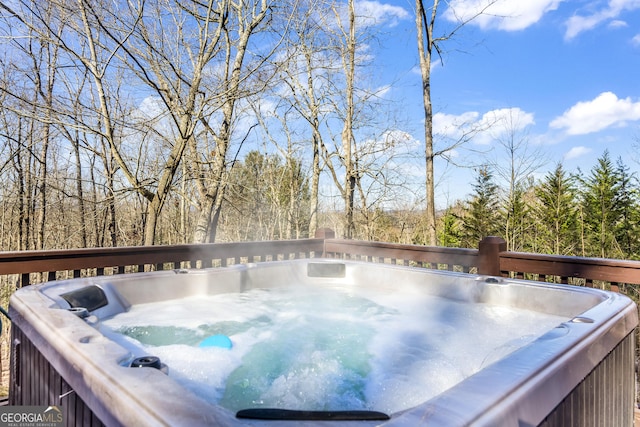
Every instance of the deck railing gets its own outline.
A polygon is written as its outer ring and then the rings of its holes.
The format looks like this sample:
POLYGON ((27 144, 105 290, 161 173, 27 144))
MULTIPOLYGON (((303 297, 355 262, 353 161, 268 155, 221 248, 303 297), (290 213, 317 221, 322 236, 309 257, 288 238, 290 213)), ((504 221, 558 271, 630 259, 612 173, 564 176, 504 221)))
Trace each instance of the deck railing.
POLYGON ((394 244, 388 243, 330 239, 325 240, 324 250, 327 257, 363 260, 373 262, 387 262, 431 268, 534 280, 592 287, 596 284, 618 292, 622 286, 633 287, 640 284, 640 261, 549 255, 507 251, 505 241, 497 237, 488 237, 479 242, 479 249, 467 249, 394 244))
POLYGON ((143 271, 185 268, 204 268, 231 265, 241 263, 315 257, 323 256, 324 239, 303 239, 296 240, 226 243, 128 247, 91 248, 87 249, 5 252, 0 252, 0 276, 19 275, 17 282, 18 287, 44 281, 110 274, 134 273, 143 271))
POLYGON ((0 252, 0 277, 14 277, 13 285, 22 286, 40 282, 67 278, 182 268, 199 268, 216 267, 242 263, 290 259, 326 257, 388 263, 472 273, 592 286, 597 283, 618 292, 621 285, 630 286, 640 285, 640 261, 636 261, 537 254, 507 251, 504 240, 497 237, 487 237, 480 242, 477 249, 450 248, 338 239, 333 238, 333 232, 323 229, 312 239, 251 242, 180 245, 9 252, 0 252))
POLYGON ((332 231, 323 228, 312 239, 273 241, 155 246, 9 252, 0 252, 0 276, 17 275, 15 284, 19 287, 39 282, 74 277, 130 273, 142 271, 184 268, 205 268, 243 263, 289 259, 326 257, 398 264, 420 267, 510 277, 592 286, 596 283, 602 283, 616 291, 620 289, 620 285, 640 285, 640 261, 548 255, 506 251, 506 244, 502 238, 488 237, 479 242, 479 249, 436 247, 351 240, 335 239, 332 231))

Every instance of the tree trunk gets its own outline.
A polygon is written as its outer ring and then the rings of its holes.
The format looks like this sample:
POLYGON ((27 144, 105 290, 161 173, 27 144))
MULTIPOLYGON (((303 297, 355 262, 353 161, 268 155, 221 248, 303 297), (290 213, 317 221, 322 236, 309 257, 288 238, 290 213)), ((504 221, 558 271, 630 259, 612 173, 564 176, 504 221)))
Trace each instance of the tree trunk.
POLYGON ((320 175, 321 171, 320 164, 320 136, 316 126, 313 131, 312 144, 312 174, 310 194, 310 207, 309 230, 309 235, 310 237, 314 236, 315 232, 318 228, 319 186, 320 175))
POLYGON ((79 217, 80 225, 80 232, 81 244, 83 248, 88 247, 87 235, 86 212, 83 187, 82 163, 81 162, 79 138, 78 134, 76 133, 72 141, 75 161, 76 175, 75 179, 78 202, 78 207, 80 218, 79 217))
POLYGON ((110 244, 113 248, 118 246, 117 237, 116 207, 115 200, 114 174, 110 171, 107 178, 107 189, 109 193, 107 203, 107 208, 108 212, 107 219, 108 223, 107 228, 109 232, 110 244))
POLYGON ((355 33, 355 11, 354 0, 349 0, 349 34, 346 43, 346 55, 343 59, 344 63, 346 82, 346 99, 347 103, 346 108, 344 125, 342 133, 343 154, 345 161, 345 185, 344 189, 345 217, 345 238, 352 239, 355 233, 354 212, 354 197, 356 185, 357 173, 353 159, 353 143, 354 139, 353 130, 354 101, 355 59, 355 50, 356 46, 355 33))
POLYGON ((215 195, 207 194, 201 198, 200 206, 200 210, 196 224, 193 239, 194 243, 206 243, 210 237, 210 227, 213 225, 211 221, 213 217, 215 199, 215 195))
POLYGON ((159 213, 161 208, 159 198, 155 197, 149 202, 145 217, 144 232, 144 237, 143 244, 146 246, 150 246, 155 243, 156 231, 159 213))
POLYGON ((39 212, 37 224, 37 231, 36 248, 41 250, 45 248, 45 231, 47 203, 47 186, 46 182, 47 176, 47 158, 50 135, 50 125, 45 125, 44 134, 42 140, 42 144, 39 162, 40 164, 40 171, 37 188, 38 188, 38 199, 37 204, 39 208, 39 212))
POLYGON ((430 75, 431 59, 433 44, 433 29, 439 0, 434 0, 433 4, 431 20, 427 22, 426 18, 426 14, 422 0, 416 0, 416 27, 417 33, 418 51, 420 59, 420 66, 423 84, 422 89, 425 123, 425 164, 426 176, 425 180, 426 196, 426 244, 433 246, 437 245, 435 202, 434 155, 433 140, 433 117, 430 84, 430 75))

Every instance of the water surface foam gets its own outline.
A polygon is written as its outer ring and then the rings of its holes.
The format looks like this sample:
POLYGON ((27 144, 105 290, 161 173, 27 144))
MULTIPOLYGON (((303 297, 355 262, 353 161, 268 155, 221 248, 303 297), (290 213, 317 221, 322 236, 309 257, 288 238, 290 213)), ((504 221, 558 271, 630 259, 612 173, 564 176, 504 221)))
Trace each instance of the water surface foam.
POLYGON ((400 294, 342 287, 289 287, 268 289, 256 289, 241 293, 199 296, 156 303, 133 305, 130 310, 103 321, 101 327, 103 333, 130 349, 135 355, 151 354, 160 357, 169 367, 169 376, 204 399, 234 410, 255 407, 271 407, 308 410, 376 410, 391 414, 414 406, 442 392, 495 361, 535 339, 567 319, 561 317, 502 306, 461 302, 424 294, 400 294), (200 341, 215 333, 231 337, 233 349, 197 347, 200 341))

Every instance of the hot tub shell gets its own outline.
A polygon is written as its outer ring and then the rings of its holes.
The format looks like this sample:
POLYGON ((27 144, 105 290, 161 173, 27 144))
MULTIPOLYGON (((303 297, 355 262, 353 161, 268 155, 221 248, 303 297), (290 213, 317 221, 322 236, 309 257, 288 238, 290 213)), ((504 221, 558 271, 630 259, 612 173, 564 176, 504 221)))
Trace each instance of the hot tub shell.
MULTIPOLYGON (((632 426, 635 397, 635 329, 639 321, 635 303, 623 295, 593 289, 374 263, 313 259, 250 264, 204 270, 181 270, 75 279, 22 288, 11 297, 10 306, 12 322, 12 365, 9 405, 59 405, 64 411, 68 425, 98 426, 209 425, 292 425, 286 421, 257 421, 236 419, 235 413, 201 399, 157 369, 132 369, 124 365, 131 357, 130 352, 102 335, 95 327, 97 322, 128 309, 130 305, 192 296, 245 291, 257 287, 345 285, 355 287, 374 287, 394 292, 423 292, 465 302, 504 305, 563 316, 569 319, 531 343, 483 369, 445 392, 415 407, 393 414, 388 421, 360 421, 364 425, 493 426, 530 426, 603 425, 632 426), (97 286, 103 292, 107 303, 90 311, 84 320, 72 311, 70 303, 62 295, 97 286)), ((304 425, 332 425, 332 421, 315 421, 304 425)))

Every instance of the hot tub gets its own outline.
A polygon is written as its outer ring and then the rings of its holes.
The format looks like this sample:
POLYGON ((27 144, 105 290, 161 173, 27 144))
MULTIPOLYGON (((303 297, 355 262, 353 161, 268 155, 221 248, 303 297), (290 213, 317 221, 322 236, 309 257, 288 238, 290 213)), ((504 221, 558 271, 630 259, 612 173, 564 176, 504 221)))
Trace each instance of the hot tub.
POLYGON ((22 288, 13 295, 9 304, 12 321, 12 377, 10 387, 10 405, 59 405, 69 425, 185 426, 208 425, 293 425, 342 425, 345 420, 361 425, 496 426, 532 426, 601 425, 632 426, 635 397, 634 360, 634 331, 638 322, 636 305, 623 295, 592 289, 382 264, 329 260, 294 260, 241 265, 215 269, 166 271, 70 280, 22 288), (229 339, 229 344, 204 345, 208 335, 229 339), (195 312, 204 309, 194 320, 185 320, 185 313, 195 312), (145 317, 153 317, 158 324, 148 327, 145 317), (309 353, 298 353, 300 347, 309 347, 309 353), (203 378, 194 378, 194 371, 201 371, 203 378))

